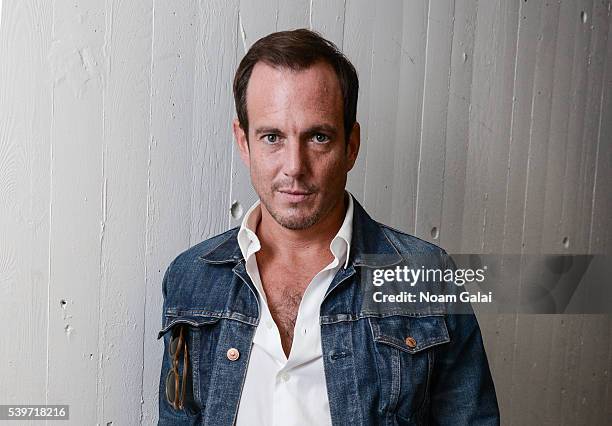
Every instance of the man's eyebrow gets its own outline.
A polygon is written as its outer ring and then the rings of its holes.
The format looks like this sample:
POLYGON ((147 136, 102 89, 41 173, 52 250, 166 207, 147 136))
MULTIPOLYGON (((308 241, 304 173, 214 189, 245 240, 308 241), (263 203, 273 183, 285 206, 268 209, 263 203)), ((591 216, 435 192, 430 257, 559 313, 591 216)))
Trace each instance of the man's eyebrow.
POLYGON ((336 135, 337 131, 336 127, 332 125, 326 124, 319 124, 321 125, 317 125, 310 127, 303 133, 308 135, 322 132, 331 134, 332 135, 336 135))
POLYGON ((270 133, 277 134, 281 134, 283 133, 280 129, 272 127, 267 127, 263 126, 265 127, 260 127, 255 129, 255 135, 257 136, 261 134, 266 134, 270 133))
MULTIPOLYGON (((328 124, 319 124, 310 127, 301 134, 309 135, 317 133, 322 132, 328 133, 332 135, 337 135, 337 130, 335 126, 328 124)), ((273 127, 262 126, 255 129, 255 135, 257 136, 263 134, 284 134, 280 129, 273 127)))

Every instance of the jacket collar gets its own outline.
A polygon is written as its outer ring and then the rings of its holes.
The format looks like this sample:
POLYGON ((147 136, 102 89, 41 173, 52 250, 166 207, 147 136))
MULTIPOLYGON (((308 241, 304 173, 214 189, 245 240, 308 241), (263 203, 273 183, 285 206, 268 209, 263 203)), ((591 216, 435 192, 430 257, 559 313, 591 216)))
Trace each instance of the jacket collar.
MULTIPOLYGON (((353 227, 350 251, 349 263, 355 266, 382 267, 394 265, 401 262, 403 258, 397 249, 389 239, 379 223, 372 219, 358 201, 353 196, 353 227)), ((235 227, 228 232, 226 238, 219 244, 212 249, 199 256, 200 259, 208 263, 216 264, 229 263, 237 263, 244 260, 238 242, 237 237, 240 227, 235 227)))

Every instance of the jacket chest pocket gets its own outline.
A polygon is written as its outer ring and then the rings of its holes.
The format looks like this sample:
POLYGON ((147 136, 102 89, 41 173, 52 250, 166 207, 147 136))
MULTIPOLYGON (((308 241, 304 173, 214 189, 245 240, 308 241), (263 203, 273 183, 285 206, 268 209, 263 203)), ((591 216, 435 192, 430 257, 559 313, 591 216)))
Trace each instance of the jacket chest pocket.
POLYGON ((207 380, 210 370, 208 365, 212 348, 214 343, 215 324, 219 321, 219 317, 210 315, 200 315, 189 312, 173 310, 169 310, 164 313, 163 327, 158 334, 158 339, 164 337, 164 352, 159 387, 159 398, 160 420, 171 422, 201 416, 203 406, 202 401, 206 401, 206 395, 201 394, 201 382, 207 380))
POLYGON ((369 320, 375 344, 376 362, 381 389, 381 396, 379 410, 389 416, 395 416, 400 424, 418 424, 420 415, 427 400, 432 370, 434 363, 434 347, 450 341, 447 327, 443 316, 428 316, 412 317, 395 315, 386 317, 371 317, 369 320))

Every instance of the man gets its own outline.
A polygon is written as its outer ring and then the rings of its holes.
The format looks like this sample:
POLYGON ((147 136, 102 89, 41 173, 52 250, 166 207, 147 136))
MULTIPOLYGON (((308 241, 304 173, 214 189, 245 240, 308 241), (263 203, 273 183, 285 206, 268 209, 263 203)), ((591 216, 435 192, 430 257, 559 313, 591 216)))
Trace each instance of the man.
POLYGON ((374 221, 345 189, 347 174, 353 167, 359 150, 360 130, 356 117, 358 82, 355 69, 333 44, 313 32, 303 29, 271 34, 255 43, 240 63, 233 83, 237 114, 232 127, 240 154, 248 169, 259 200, 245 214, 242 225, 200 243, 179 255, 169 266, 163 278, 163 327, 157 338, 164 337, 165 349, 160 380, 159 424, 250 425, 304 425, 497 424, 499 420, 497 401, 475 315, 384 315, 364 309, 363 296, 359 282, 362 268, 385 267, 409 260, 437 268, 454 265, 443 249, 374 221))

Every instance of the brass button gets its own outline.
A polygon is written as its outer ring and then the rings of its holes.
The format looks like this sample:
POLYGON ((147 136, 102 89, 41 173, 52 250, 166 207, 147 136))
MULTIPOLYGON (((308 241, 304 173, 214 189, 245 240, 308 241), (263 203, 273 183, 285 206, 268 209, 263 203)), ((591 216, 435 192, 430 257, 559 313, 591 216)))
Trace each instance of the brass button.
POLYGON ((238 349, 234 348, 230 348, 227 352, 227 358, 231 361, 236 361, 239 357, 240 355, 238 349))
POLYGON ((409 336, 410 337, 406 337, 405 341, 406 345, 410 348, 414 348, 417 346, 417 342, 416 341, 413 337, 409 336))

